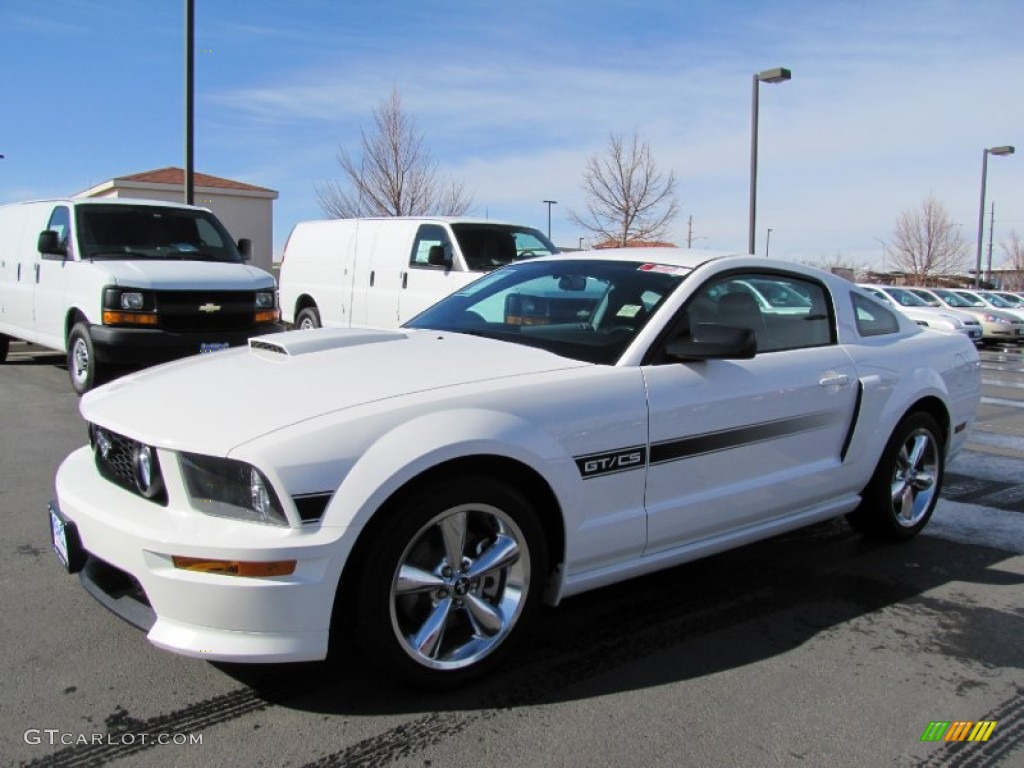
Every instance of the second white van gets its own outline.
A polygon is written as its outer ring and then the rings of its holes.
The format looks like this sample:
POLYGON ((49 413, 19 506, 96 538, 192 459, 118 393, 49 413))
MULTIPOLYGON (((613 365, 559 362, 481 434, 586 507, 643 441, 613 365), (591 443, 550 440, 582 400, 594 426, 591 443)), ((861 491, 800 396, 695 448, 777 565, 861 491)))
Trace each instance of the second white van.
POLYGON ((426 218, 396 217, 388 218, 338 219, 299 222, 292 230, 286 245, 279 278, 282 319, 300 328, 333 327, 396 327, 442 298, 493 269, 515 261, 554 253, 558 250, 539 230, 526 226, 485 220, 444 217, 426 218))

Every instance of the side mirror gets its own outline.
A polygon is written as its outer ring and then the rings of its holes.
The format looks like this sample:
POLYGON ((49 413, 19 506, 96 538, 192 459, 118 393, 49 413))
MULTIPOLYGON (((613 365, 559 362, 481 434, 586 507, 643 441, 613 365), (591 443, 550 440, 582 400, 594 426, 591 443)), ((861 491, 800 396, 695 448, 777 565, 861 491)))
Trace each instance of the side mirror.
POLYGON ((46 230, 41 232, 38 238, 37 249, 40 253, 53 255, 66 256, 67 252, 66 245, 61 242, 59 234, 53 230, 46 230))
POLYGON ((671 340, 665 345, 668 359, 681 362, 714 359, 749 359, 755 356, 757 349, 755 333, 750 328, 739 328, 711 323, 701 323, 694 328, 691 334, 671 340))
POLYGON ((451 262, 451 257, 446 247, 442 245, 430 246, 428 253, 428 264, 432 266, 450 266, 451 262))
POLYGON ((238 240, 237 246, 244 262, 252 259, 252 241, 247 238, 242 238, 238 240))

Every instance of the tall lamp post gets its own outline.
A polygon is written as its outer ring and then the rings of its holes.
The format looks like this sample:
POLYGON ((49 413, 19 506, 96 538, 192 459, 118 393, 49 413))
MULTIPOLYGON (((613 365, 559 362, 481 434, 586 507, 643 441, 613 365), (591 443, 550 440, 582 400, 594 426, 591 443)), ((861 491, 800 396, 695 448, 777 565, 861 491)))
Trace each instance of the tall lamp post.
POLYGON ((756 201, 757 183, 758 127, 759 88, 760 82, 771 83, 777 83, 790 80, 792 76, 791 70, 781 67, 763 71, 753 75, 751 149, 749 221, 748 244, 748 253, 753 254, 755 250, 756 201))
POLYGON ((194 204, 194 50, 194 0, 186 0, 185 61, 185 163, 183 183, 184 187, 184 202, 188 205, 194 204))
POLYGON ((557 201, 551 200, 544 200, 541 202, 547 205, 548 221, 547 234, 549 241, 551 237, 551 209, 553 205, 557 204, 557 201))
POLYGON ((981 287, 984 216, 987 174, 988 154, 1000 156, 1010 155, 1015 152, 1015 147, 1008 145, 983 149, 983 161, 982 166, 980 199, 977 240, 975 287, 981 287))

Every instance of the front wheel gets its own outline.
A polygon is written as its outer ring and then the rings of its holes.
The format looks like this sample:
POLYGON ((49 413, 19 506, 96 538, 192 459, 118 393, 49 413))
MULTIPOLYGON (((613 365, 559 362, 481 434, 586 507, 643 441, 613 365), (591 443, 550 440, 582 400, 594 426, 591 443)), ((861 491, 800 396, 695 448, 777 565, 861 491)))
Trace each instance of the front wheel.
POLYGON ((500 481, 469 476, 433 484, 391 506, 386 523, 377 529, 379 536, 363 559, 362 573, 356 583, 357 632, 366 655, 405 682, 433 689, 452 688, 481 676, 500 662, 528 621, 539 601, 547 555, 543 534, 531 504, 516 489, 500 481))
POLYGON ((97 382, 97 363, 93 344, 87 324, 80 322, 74 325, 68 337, 67 350, 67 366, 72 387, 77 394, 81 395, 90 390, 97 382))
POLYGON ((903 540, 914 536, 926 526, 938 501, 944 470, 944 452, 940 429, 934 419, 923 411, 907 415, 893 431, 871 480, 862 494, 861 505, 846 516, 852 527, 868 536, 888 540, 903 540))
POLYGON ((319 313, 316 307, 306 307, 299 312, 296 318, 295 327, 300 330, 314 329, 322 327, 319 313))

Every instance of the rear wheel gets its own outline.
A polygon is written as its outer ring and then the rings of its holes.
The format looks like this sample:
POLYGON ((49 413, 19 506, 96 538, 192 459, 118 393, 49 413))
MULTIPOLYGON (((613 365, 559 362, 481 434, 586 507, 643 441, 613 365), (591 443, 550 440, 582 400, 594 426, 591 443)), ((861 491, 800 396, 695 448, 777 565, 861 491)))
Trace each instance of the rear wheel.
POLYGON ((904 540, 915 535, 926 526, 938 501, 944 470, 944 453, 940 430, 935 420, 924 412, 910 413, 897 426, 893 432, 871 480, 862 494, 862 501, 858 508, 846 517, 856 530, 872 537, 889 540, 904 540))
MULTIPOLYGON (((518 491, 502 482, 483 477, 463 476, 427 486, 390 508, 386 524, 377 529, 379 536, 362 561, 362 572, 356 583, 356 631, 366 655, 402 681, 434 689, 457 687, 484 674, 500 662, 530 618, 539 600, 547 554, 543 534, 532 506, 518 491)), ((342 618, 339 631, 354 629, 342 618)))
POLYGON ((0 363, 5 362, 9 351, 10 338, 6 335, 0 334, 0 363))
POLYGON ((90 390, 97 382, 97 363, 93 343, 86 323, 80 322, 74 325, 68 337, 67 350, 67 366, 72 387, 76 393, 80 395, 90 390))
POLYGON ((321 322, 318 309, 314 306, 302 309, 297 316, 295 324, 297 329, 302 330, 321 328, 321 322))

